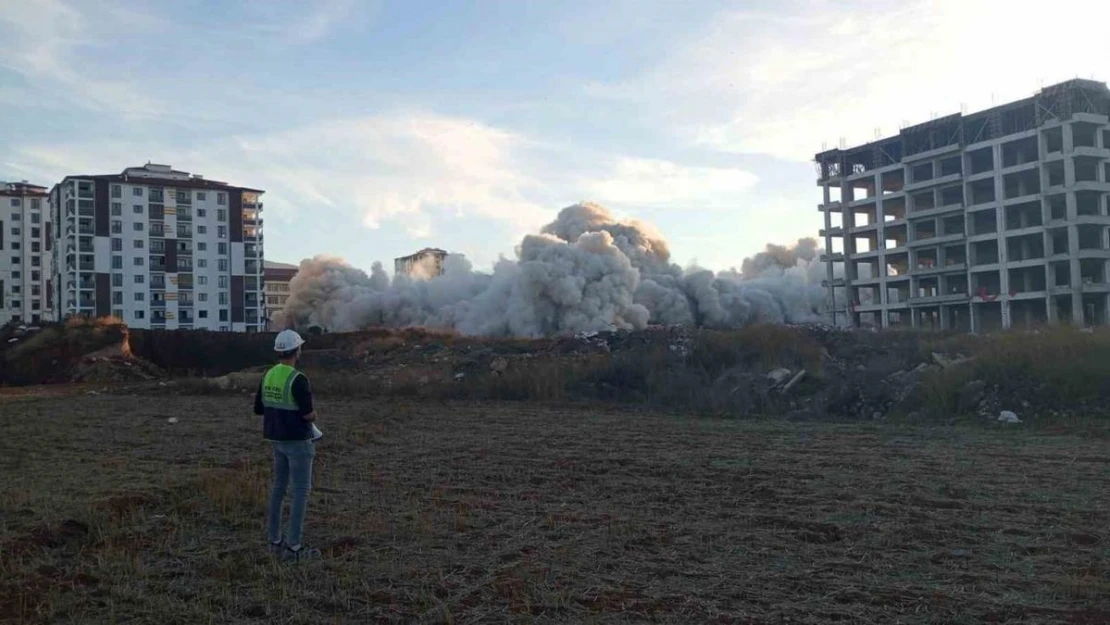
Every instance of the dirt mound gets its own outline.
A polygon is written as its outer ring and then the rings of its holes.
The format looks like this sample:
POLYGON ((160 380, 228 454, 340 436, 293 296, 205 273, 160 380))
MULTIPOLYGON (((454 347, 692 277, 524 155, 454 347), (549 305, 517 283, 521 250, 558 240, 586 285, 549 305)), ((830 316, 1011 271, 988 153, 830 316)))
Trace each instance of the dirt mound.
POLYGON ((47 384, 74 382, 125 382, 156 379, 166 375, 161 369, 144 360, 133 355, 129 340, 129 330, 125 324, 113 318, 105 318, 93 320, 78 318, 63 323, 39 327, 22 327, 8 328, 3 334, 4 348, 0 358, 3 384, 18 385, 47 384))

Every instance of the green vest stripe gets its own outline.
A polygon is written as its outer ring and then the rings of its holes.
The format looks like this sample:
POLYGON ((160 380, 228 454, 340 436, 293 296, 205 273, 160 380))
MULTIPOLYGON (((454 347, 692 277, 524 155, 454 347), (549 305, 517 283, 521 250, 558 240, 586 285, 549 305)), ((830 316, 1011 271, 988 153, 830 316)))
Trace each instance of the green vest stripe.
POLYGON ((279 364, 270 369, 263 378, 262 399, 264 407, 287 410, 297 410, 298 406, 292 396, 292 385, 301 372, 287 365, 279 364))

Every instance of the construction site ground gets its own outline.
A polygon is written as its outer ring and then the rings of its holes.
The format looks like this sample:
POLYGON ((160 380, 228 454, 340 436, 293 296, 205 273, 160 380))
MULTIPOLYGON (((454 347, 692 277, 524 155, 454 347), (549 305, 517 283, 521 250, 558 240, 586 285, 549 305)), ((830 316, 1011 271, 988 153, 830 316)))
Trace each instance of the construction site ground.
POLYGON ((0 623, 640 623, 1110 623, 1109 427, 1084 420, 1016 426, 986 422, 944 427, 867 421, 848 424, 684 417, 610 405, 321 397, 318 403, 322 430, 305 536, 325 558, 293 566, 276 563, 266 551, 263 525, 271 461, 248 395, 126 395, 54 386, 49 393, 19 391, 0 395, 0 605, 0 623))

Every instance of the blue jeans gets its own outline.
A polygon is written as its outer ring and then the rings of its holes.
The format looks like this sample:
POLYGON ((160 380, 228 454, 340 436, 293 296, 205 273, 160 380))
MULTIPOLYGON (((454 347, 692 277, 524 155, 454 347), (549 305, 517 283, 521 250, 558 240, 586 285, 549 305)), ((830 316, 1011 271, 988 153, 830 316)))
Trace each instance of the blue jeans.
POLYGON ((268 537, 272 544, 281 541, 282 511, 286 490, 292 477, 292 499, 286 544, 290 546, 301 545, 303 526, 312 479, 312 465, 315 452, 315 444, 309 441, 272 441, 274 465, 273 485, 270 497, 269 510, 268 537))

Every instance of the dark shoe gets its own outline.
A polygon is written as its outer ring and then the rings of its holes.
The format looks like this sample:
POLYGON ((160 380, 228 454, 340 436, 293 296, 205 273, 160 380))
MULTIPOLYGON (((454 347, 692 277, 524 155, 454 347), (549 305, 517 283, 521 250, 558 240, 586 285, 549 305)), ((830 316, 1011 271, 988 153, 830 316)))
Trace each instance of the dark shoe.
POLYGON ((284 539, 275 543, 271 542, 268 544, 270 554, 277 557, 282 557, 285 546, 284 539))
POLYGON ((282 560, 286 562, 298 562, 322 558, 322 552, 318 549, 299 546, 295 549, 285 545, 282 555, 282 560))

